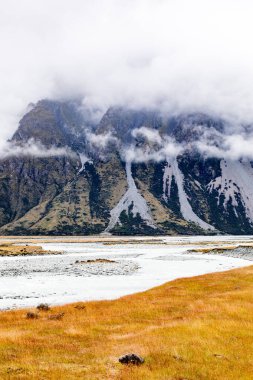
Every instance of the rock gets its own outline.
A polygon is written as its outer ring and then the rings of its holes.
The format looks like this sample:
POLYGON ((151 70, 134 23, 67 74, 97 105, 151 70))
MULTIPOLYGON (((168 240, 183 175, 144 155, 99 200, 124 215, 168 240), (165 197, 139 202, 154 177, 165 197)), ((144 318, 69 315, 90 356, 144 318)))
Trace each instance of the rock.
POLYGON ((54 314, 49 316, 48 319, 51 320, 61 320, 63 317, 65 313, 61 312, 63 313, 54 314))
POLYGON ((81 304, 79 304, 73 307, 78 310, 85 310, 86 308, 87 307, 81 304))
POLYGON ((94 264, 99 263, 117 263, 116 261, 107 259, 99 258, 98 259, 94 259, 82 260, 81 261, 77 260, 76 259, 75 264, 91 264, 96 263, 94 264))
POLYGON ((123 364, 130 365, 128 364, 136 365, 140 365, 144 363, 144 359, 141 357, 133 353, 131 353, 120 357, 119 360, 120 363, 123 364))
POLYGON ((37 308, 38 310, 43 311, 49 311, 50 309, 49 305, 45 303, 42 303, 38 305, 37 308))
POLYGON ((38 319, 38 314, 37 314, 33 312, 27 312, 26 317, 28 319, 38 319))

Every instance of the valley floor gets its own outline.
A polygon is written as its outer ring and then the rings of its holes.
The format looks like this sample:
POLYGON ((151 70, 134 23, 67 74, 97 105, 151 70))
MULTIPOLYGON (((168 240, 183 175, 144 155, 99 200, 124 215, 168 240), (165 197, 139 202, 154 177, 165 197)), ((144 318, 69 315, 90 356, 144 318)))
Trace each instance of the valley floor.
POLYGON ((155 380, 253 380, 253 266, 243 268, 190 278, 179 279, 142 293, 124 297, 116 300, 73 304, 60 307, 55 307, 48 311, 31 310, 38 314, 38 319, 26 319, 27 310, 0 312, 0 379, 60 379, 155 380), (138 367, 128 367, 118 363, 118 357, 127 352, 133 352, 145 357, 145 363, 138 367))
POLYGON ((249 259, 253 256, 253 241, 251 236, 241 238, 233 236, 219 237, 207 236, 183 237, 154 237, 150 238, 142 237, 127 238, 113 237, 97 237, 56 237, 46 241, 44 237, 36 237, 32 240, 20 237, 12 238, 8 241, 0 239, 0 249, 7 250, 7 256, 15 254, 19 257, 0 257, 0 310, 17 308, 36 307, 40 302, 47 303, 53 306, 82 301, 109 300, 147 290, 178 278, 196 276, 214 272, 220 272, 250 265, 249 259), (211 252, 213 254, 203 254, 203 251, 211 252))

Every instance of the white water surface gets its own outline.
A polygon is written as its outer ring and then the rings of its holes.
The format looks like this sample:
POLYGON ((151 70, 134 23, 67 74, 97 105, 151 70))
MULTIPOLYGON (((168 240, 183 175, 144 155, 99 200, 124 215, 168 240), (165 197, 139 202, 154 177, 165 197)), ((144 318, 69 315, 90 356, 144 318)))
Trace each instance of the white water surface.
POLYGON ((193 276, 251 265, 253 263, 243 259, 212 255, 186 254, 187 249, 199 248, 208 241, 212 242, 212 246, 227 245, 236 242, 252 240, 252 237, 217 236, 211 237, 198 237, 161 237, 154 238, 147 244, 137 240, 130 244, 122 244, 106 245, 101 242, 87 243, 52 243, 42 244, 44 249, 65 251, 63 255, 25 256, 19 257, 0 257, 0 309, 8 309, 35 306, 42 302, 52 305, 68 303, 78 301, 114 299, 125 295, 143 291, 177 278, 193 276), (117 262, 113 264, 92 264, 88 268, 86 264, 76 264, 77 260, 95 259, 96 258, 106 258, 117 262), (155 244, 151 241, 162 239, 165 244, 155 244))

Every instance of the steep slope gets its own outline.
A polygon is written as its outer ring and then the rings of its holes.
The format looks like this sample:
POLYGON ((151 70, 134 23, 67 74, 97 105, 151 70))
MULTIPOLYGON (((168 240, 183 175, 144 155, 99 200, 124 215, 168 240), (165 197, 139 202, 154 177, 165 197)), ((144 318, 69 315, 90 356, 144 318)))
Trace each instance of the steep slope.
POLYGON ((47 100, 40 100, 37 104, 32 106, 31 110, 21 119, 19 126, 12 139, 13 142, 23 144, 31 139, 38 141, 47 147, 51 146, 62 147, 69 147, 76 151, 77 150, 81 150, 85 145, 85 135, 84 130, 85 126, 92 126, 92 122, 90 119, 88 114, 80 111, 80 105, 75 102, 59 102, 47 100))
POLYGON ((72 176, 60 189, 57 193, 49 193, 38 200, 37 204, 26 212, 22 217, 14 220, 0 229, 0 233, 31 234, 78 234, 82 235, 92 233, 99 233, 104 231, 109 220, 109 214, 110 210, 119 200, 125 191, 126 187, 126 181, 123 166, 118 158, 114 157, 111 162, 103 163, 85 163, 83 170, 72 168, 72 176))
POLYGON ((120 107, 113 107, 108 109, 108 110, 102 118, 98 126, 96 131, 98 134, 102 134, 110 132, 126 144, 132 140, 132 136, 131 134, 134 129, 142 127, 144 125, 153 129, 157 129, 161 128, 163 124, 163 120, 161 116, 158 112, 146 110, 138 110, 128 109, 120 107))
POLYGON ((73 179, 73 174, 78 163, 77 160, 66 157, 53 157, 41 158, 29 157, 15 158, 16 157, 0 162, 0 192, 1 196, 0 211, 0 226, 19 219, 25 215, 28 211, 39 203, 53 199, 56 195, 60 193, 66 184, 73 179))
POLYGON ((131 223, 131 228, 134 228, 136 223, 136 219, 139 219, 139 224, 136 228, 141 229, 140 223, 146 222, 146 228, 148 226, 154 229, 156 229, 154 222, 150 213, 149 208, 145 200, 138 191, 132 176, 131 166, 131 162, 126 162, 126 173, 127 177, 128 189, 124 195, 120 200, 116 206, 111 210, 110 215, 110 220, 108 225, 105 230, 105 232, 111 232, 118 223, 121 227, 122 224, 123 215, 129 219, 130 213, 132 218, 131 223))
POLYGON ((214 196, 217 201, 217 207, 222 208, 223 209, 227 219, 234 219, 237 224, 246 231, 251 232, 253 223, 253 169, 250 162, 245 162, 226 160, 221 160, 220 164, 221 174, 210 182, 207 186, 207 189, 212 196, 214 196))
POLYGON ((103 233, 126 234, 201 234, 220 233, 253 234, 253 170, 250 162, 228 161, 215 158, 205 158, 192 148, 192 143, 203 137, 208 130, 209 135, 222 132, 224 128, 222 121, 200 114, 182 115, 170 117, 154 111, 144 110, 131 110, 118 107, 110 108, 96 126, 89 112, 77 102, 42 100, 32 107, 22 119, 10 143, 22 146, 24 151, 21 156, 15 156, 0 160, 0 234, 86 234, 103 233), (42 150, 52 147, 56 149, 51 155, 32 156, 29 152, 25 155, 26 143, 40 144, 42 150), (186 147, 177 157, 166 150, 163 145, 170 138, 186 147), (133 157, 130 161, 124 152, 133 147, 138 148, 136 155, 151 151, 153 159, 144 161, 139 157, 133 157), (107 147, 104 143, 108 133, 118 143, 107 147), (93 147, 86 131, 93 134, 93 147), (155 154, 163 148, 167 155, 155 154), (142 133, 132 133, 142 127, 142 133), (59 155, 57 148, 63 149, 59 155), (104 147, 101 155, 101 143, 104 147))
POLYGON ((189 201, 189 197, 186 193, 184 189, 184 177, 178 166, 177 160, 173 159, 171 160, 167 159, 167 165, 164 170, 163 185, 163 197, 166 202, 171 196, 171 188, 172 180, 173 176, 178 189, 180 208, 181 213, 184 219, 190 222, 196 223, 198 225, 204 230, 208 230, 212 231, 216 229, 215 228, 200 218, 193 210, 191 206, 189 201))

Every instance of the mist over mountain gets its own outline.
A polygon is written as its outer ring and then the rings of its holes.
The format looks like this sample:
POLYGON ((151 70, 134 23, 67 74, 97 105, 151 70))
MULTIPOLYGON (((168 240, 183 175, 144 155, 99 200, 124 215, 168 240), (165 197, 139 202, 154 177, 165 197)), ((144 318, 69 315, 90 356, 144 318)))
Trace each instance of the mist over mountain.
POLYGON ((90 110, 96 121, 100 120, 109 108, 117 106, 139 110, 145 108, 150 110, 155 109, 170 115, 203 113, 227 121, 234 133, 244 125, 252 124, 253 118, 252 106, 253 100, 253 55, 251 47, 252 25, 251 21, 252 3, 248 0, 239 1, 234 0, 214 1, 204 0, 180 1, 166 0, 139 0, 133 1, 119 0, 75 0, 70 4, 68 0, 40 1, 35 3, 30 0, 19 1, 11 0, 0 4, 1 46, 0 77, 0 131, 1 145, 12 136, 19 121, 26 111, 27 104, 47 98, 53 100, 80 99, 81 105, 90 110))
POLYGON ((245 152, 231 157, 232 151, 229 145, 223 146, 227 140, 227 121, 203 113, 170 115, 158 110, 124 108, 116 106, 108 109, 97 123, 91 115, 78 101, 63 101, 41 100, 30 108, 20 121, 17 129, 8 143, 9 150, 6 150, 0 161, 0 233, 5 234, 86 234, 103 233, 126 234, 198 234, 223 233, 248 234, 253 232, 253 170, 250 156, 245 152))

